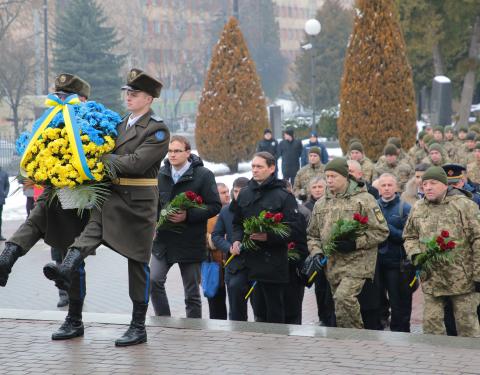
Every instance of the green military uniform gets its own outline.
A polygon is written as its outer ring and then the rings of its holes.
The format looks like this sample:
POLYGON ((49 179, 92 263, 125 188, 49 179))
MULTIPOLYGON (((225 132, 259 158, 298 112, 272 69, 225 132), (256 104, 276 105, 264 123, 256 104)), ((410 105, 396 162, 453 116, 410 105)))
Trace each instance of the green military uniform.
POLYGON ((422 163, 431 164, 429 165, 436 166, 440 166, 451 162, 449 158, 448 159, 447 154, 443 146, 437 143, 434 143, 429 146, 429 151, 434 150, 438 151, 441 155, 442 156, 440 160, 441 161, 435 162, 432 160, 430 155, 427 155, 422 161, 422 163))
MULTIPOLYGON (((439 236, 442 230, 447 230, 451 238, 458 244, 454 250, 455 256, 452 264, 437 264, 432 271, 427 274, 422 274, 421 278, 425 301, 424 308, 423 329, 425 333, 436 334, 445 334, 444 317, 445 296, 452 300, 457 330, 460 336, 479 336, 479 325, 476 310, 480 300, 480 294, 475 292, 474 282, 480 281, 480 213, 477 205, 459 190, 450 187, 445 197, 438 203, 430 202, 424 198, 418 201, 413 208, 407 221, 403 235, 405 241, 404 246, 410 258, 427 250, 422 241, 433 237, 439 236)), ((427 170, 423 178, 429 179, 427 170)))
POLYGON ((310 193, 309 189, 309 185, 311 180, 316 177, 323 177, 324 173, 324 167, 320 162, 316 164, 308 164, 301 168, 297 173, 294 184, 293 189, 294 194, 296 198, 303 199, 300 197, 308 197, 310 193))
POLYGON ((385 173, 390 173, 397 177, 400 191, 404 190, 406 184, 413 173, 413 170, 411 166, 404 157, 403 161, 398 157, 397 161, 393 164, 389 164, 385 156, 386 155, 395 155, 397 148, 392 144, 388 144, 385 148, 383 159, 381 157, 375 166, 373 178, 376 179, 385 173))
POLYGON ((467 176, 469 180, 476 184, 480 184, 480 163, 476 161, 467 164, 467 176))
POLYGON ((350 253, 344 253, 336 252, 328 258, 325 273, 331 287, 335 303, 335 309, 338 326, 346 328, 362 328, 363 324, 360 312, 360 307, 357 297, 360 293, 366 280, 374 277, 377 255, 377 246, 387 238, 389 233, 387 224, 375 200, 367 191, 365 187, 351 179, 345 193, 334 195, 329 191, 315 205, 307 231, 308 237, 308 247, 311 255, 323 253, 322 246, 330 238, 333 224, 340 219, 352 220, 353 214, 357 212, 368 216, 368 230, 356 239, 356 250, 350 253))

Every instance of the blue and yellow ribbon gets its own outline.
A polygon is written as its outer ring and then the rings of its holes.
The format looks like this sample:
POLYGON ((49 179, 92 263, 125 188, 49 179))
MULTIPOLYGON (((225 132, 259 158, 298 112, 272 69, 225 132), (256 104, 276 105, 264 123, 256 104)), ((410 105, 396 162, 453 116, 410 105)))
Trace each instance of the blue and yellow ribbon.
POLYGON ((245 300, 249 300, 248 299, 252 293, 257 283, 257 281, 254 281, 254 282, 251 287, 247 293, 244 298, 245 300))
POLYGON ((67 132, 70 146, 72 150, 72 165, 79 173, 80 177, 84 180, 95 180, 88 166, 80 136, 81 132, 73 114, 73 105, 81 103, 77 95, 70 95, 63 101, 55 95, 49 94, 45 102, 45 106, 49 107, 39 120, 40 125, 33 135, 23 154, 20 165, 23 172, 26 168, 26 159, 29 152, 42 133, 50 124, 58 112, 62 111, 64 119, 65 128, 67 132))

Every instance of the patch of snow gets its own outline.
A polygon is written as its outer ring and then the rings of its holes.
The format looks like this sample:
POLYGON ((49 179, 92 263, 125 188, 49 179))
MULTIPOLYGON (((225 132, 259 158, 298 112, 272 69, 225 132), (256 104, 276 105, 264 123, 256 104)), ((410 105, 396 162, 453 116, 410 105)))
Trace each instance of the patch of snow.
POLYGON ((440 75, 439 76, 435 76, 434 79, 436 82, 443 83, 450 83, 451 81, 448 77, 440 75))
POLYGON ((2 218, 4 221, 9 220, 22 220, 26 219, 26 197, 23 193, 22 187, 14 177, 10 177, 10 190, 3 208, 3 213, 2 218))

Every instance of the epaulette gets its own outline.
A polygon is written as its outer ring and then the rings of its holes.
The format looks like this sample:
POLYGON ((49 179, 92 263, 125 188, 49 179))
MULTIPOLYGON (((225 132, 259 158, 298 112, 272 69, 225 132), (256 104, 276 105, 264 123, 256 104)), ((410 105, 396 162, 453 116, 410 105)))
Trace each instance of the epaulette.
POLYGON ((160 116, 153 114, 155 115, 151 115, 151 119, 157 122, 163 122, 163 120, 160 116))

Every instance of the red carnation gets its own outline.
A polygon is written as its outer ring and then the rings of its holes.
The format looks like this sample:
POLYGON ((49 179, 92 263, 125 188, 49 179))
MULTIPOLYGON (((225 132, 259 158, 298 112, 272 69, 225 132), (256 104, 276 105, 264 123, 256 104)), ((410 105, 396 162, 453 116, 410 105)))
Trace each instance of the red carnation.
POLYGON ((356 221, 361 222, 362 216, 360 213, 354 213, 353 218, 356 221))
POLYGON ((280 223, 282 221, 283 217, 284 217, 282 213, 276 213, 273 217, 275 223, 280 223))
POLYGON ((455 248, 456 244, 454 241, 450 241, 446 244, 446 248, 450 250, 455 248))
POLYGON ((442 236, 438 236, 436 239, 436 243, 439 245, 441 245, 445 243, 444 238, 442 236))
POLYGON ((441 236, 444 238, 448 238, 449 236, 449 232, 446 230, 442 230, 441 232, 441 236))
POLYGON ((274 217, 274 214, 270 212, 266 212, 264 217, 266 218, 264 219, 270 219, 274 217))
POLYGON ((196 199, 197 195, 192 191, 189 191, 185 192, 185 195, 189 200, 194 201, 196 199))
POLYGON ((195 202, 198 204, 202 204, 203 202, 203 200, 201 196, 197 195, 195 199, 195 202))
POLYGON ((288 249, 289 251, 294 250, 296 245, 295 246, 295 242, 292 242, 288 243, 288 249))
POLYGON ((368 223, 368 216, 363 216, 365 217, 361 217, 359 221, 360 223, 365 225, 366 224, 368 223))

